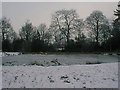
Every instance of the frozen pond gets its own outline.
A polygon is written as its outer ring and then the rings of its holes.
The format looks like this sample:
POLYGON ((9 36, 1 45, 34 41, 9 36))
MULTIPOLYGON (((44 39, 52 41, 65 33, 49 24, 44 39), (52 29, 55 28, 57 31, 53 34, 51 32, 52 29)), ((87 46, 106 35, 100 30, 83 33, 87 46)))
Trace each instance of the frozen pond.
POLYGON ((47 55, 33 54, 35 55, 31 54, 25 54, 27 55, 23 54, 25 55, 12 56, 8 56, 2 57, 2 64, 5 65, 9 65, 6 63, 11 63, 11 62, 15 64, 13 65, 20 65, 29 64, 35 61, 38 62, 48 62, 52 60, 56 60, 65 65, 81 64, 85 64, 87 62, 99 62, 106 63, 110 62, 108 63, 114 62, 118 62, 119 59, 120 61, 120 56, 116 55, 105 55, 89 54, 75 54, 63 55, 59 55, 53 54, 55 55, 51 54, 53 55, 47 55))

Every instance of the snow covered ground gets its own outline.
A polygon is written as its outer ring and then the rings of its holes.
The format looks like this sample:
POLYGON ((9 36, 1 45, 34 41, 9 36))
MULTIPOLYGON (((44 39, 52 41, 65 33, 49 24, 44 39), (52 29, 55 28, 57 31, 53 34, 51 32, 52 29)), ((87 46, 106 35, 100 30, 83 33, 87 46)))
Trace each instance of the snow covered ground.
POLYGON ((22 55, 10 56, 6 56, 2 57, 2 65, 6 66, 21 65, 26 65, 24 64, 28 65, 32 63, 36 62, 40 64, 42 64, 47 63, 51 61, 56 60, 63 65, 67 65, 82 64, 86 64, 88 62, 94 63, 96 62, 105 63, 109 63, 118 62, 120 60, 120 56, 116 55, 110 55, 94 54, 67 54, 69 55, 63 54, 64 55, 50 54, 47 55, 43 54, 44 55, 38 54, 24 54, 22 55))
POLYGON ((2 52, 0 52, 0 90, 1 90, 2 86, 2 52))
POLYGON ((118 88, 118 64, 117 62, 115 63, 106 63, 102 64, 78 65, 60 66, 51 66, 47 67, 37 66, 3 66, 2 69, 2 87, 5 88, 118 88))
POLYGON ((22 53, 18 52, 0 52, 0 57, 9 56, 13 56, 20 55, 22 53))
POLYGON ((2 66, 0 64, 0 90, 2 89, 2 66))

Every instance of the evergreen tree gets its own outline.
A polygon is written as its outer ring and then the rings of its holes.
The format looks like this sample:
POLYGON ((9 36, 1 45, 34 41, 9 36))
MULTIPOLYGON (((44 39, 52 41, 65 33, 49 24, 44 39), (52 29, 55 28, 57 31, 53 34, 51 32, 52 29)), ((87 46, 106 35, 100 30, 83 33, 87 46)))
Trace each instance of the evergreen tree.
POLYGON ((116 50, 120 50, 120 1, 118 4, 118 10, 117 8, 115 12, 114 10, 114 15, 118 17, 114 20, 113 25, 113 30, 112 32, 113 36, 112 41, 111 45, 112 43, 112 48, 116 50))

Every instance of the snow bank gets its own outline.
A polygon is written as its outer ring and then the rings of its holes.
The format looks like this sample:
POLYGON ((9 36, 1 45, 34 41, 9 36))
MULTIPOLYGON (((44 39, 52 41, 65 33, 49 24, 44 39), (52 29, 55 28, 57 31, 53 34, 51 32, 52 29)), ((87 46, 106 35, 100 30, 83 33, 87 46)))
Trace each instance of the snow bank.
POLYGON ((2 52, 0 52, 0 57, 2 57, 2 52))
POLYGON ((47 67, 37 66, 3 66, 2 70, 2 87, 5 88, 118 88, 118 63, 108 63, 106 64, 86 65, 79 65, 61 66, 51 66, 47 67))
POLYGON ((0 52, 0 56, 4 57, 5 56, 14 56, 22 54, 19 52, 0 52))

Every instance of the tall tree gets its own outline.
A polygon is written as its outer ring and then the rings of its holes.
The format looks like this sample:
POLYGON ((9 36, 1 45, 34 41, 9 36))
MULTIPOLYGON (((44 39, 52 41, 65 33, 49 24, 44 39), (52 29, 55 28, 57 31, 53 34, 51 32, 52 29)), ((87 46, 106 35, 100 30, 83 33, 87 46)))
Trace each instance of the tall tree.
POLYGON ((31 46, 31 50, 34 52, 38 52, 43 51, 41 52, 45 51, 49 51, 49 47, 51 36, 51 34, 50 34, 48 29, 46 25, 47 24, 40 24, 39 26, 34 29, 32 40, 31 46))
POLYGON ((114 10, 114 15, 118 17, 114 20, 113 27, 113 34, 116 38, 116 36, 119 37, 120 35, 120 0, 118 4, 118 10, 117 8, 115 12, 114 10))
POLYGON ((19 33, 19 34, 22 40, 24 40, 22 44, 22 51, 29 52, 31 51, 31 43, 33 35, 33 27, 32 22, 31 24, 28 20, 23 27, 22 25, 22 27, 19 33))
POLYGON ((104 35, 106 34, 104 34, 106 31, 103 30, 108 30, 107 33, 108 31, 109 33, 109 29, 105 29, 109 27, 108 22, 106 18, 101 11, 97 11, 97 9, 95 12, 94 10, 86 20, 85 23, 86 21, 86 25, 87 27, 90 31, 91 36, 98 44, 100 42, 101 36, 102 36, 106 37, 104 35))
POLYGON ((38 28, 38 32, 40 33, 40 39, 43 40, 45 39, 45 34, 47 30, 47 26, 44 24, 40 24, 38 28))
POLYGON ((50 38, 51 40, 52 36, 49 29, 47 28, 46 24, 41 24, 36 28, 35 28, 33 36, 33 39, 41 40, 45 42, 50 43, 50 38))
POLYGON ((78 41, 83 39, 84 35, 85 37, 84 32, 84 24, 83 19, 77 19, 76 21, 75 19, 74 26, 77 34, 76 38, 78 41))
POLYGON ((100 42, 106 42, 106 40, 107 40, 111 37, 111 33, 112 29, 111 31, 111 25, 109 23, 107 19, 106 18, 106 22, 103 22, 105 23, 100 25, 100 29, 99 38, 100 42))
MULTIPOLYGON (((2 49, 2 35, 0 31, 0 52, 2 49)), ((1 29, 1 31, 2 31, 2 30, 1 29)))
POLYGON ((22 40, 23 39, 27 41, 30 41, 32 39, 33 31, 33 26, 31 22, 27 21, 24 26, 23 25, 19 33, 19 34, 22 40))
POLYGON ((112 33, 113 35, 111 43, 112 43, 112 48, 115 50, 119 50, 120 52, 120 0, 118 4, 118 9, 116 9, 116 11, 114 13, 115 17, 116 15, 117 17, 113 22, 113 29, 112 33))
POLYGON ((57 42, 57 39, 59 43, 60 42, 64 39, 66 41, 66 45, 70 44, 69 43, 70 37, 71 39, 71 33, 72 35, 73 31, 77 30, 75 29, 76 27, 75 23, 78 18, 78 14, 77 14, 76 10, 70 9, 72 10, 68 10, 62 9, 64 10, 59 10, 54 13, 52 17, 52 20, 50 28, 53 30, 54 30, 54 34, 52 35, 55 35, 55 39, 57 42))
POLYGON ((11 26, 10 20, 5 17, 3 17, 0 21, 0 28, 2 31, 2 39, 3 41, 7 39, 12 40, 16 38, 17 36, 14 30, 13 29, 12 24, 11 26))

